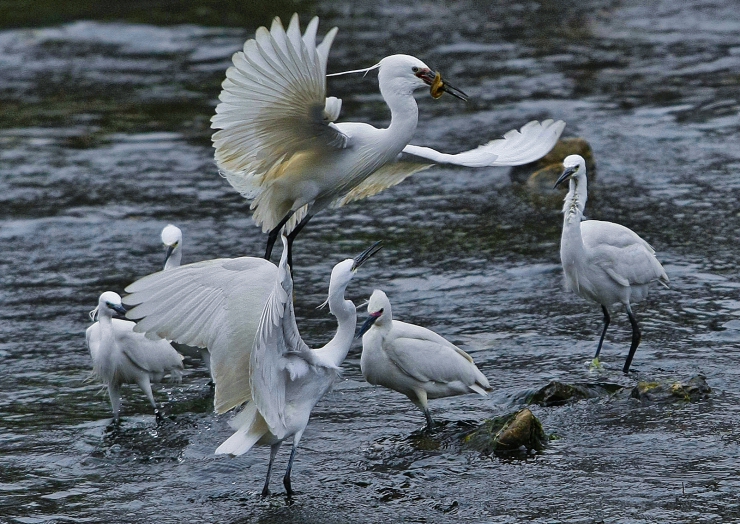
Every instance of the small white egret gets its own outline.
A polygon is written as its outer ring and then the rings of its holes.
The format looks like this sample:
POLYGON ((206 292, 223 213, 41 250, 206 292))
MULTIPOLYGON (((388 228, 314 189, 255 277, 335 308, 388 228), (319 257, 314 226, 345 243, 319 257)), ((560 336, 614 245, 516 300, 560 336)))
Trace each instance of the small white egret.
MULTIPOLYGON (((182 258, 182 231, 176 226, 169 224, 161 231, 161 236, 162 242, 166 248, 164 271, 169 270, 180 266, 182 258)), ((200 358, 203 362, 207 370, 211 373, 210 355, 209 350, 204 347, 196 347, 175 343, 175 347, 180 353, 192 358, 200 358)))
POLYGON ((167 373, 177 382, 181 380, 183 368, 182 358, 169 343, 163 340, 149 340, 144 335, 133 331, 135 323, 127 320, 112 318, 113 312, 125 314, 120 295, 109 291, 101 294, 97 307, 89 315, 96 322, 86 330, 86 339, 93 363, 94 372, 107 387, 110 399, 114 421, 118 423, 121 401, 121 385, 125 383, 135 383, 143 390, 154 409, 157 419, 162 418, 152 393, 151 382, 160 382, 167 373))
POLYGON ((375 290, 369 299, 368 310, 369 316, 356 337, 362 337, 361 371, 367 382, 374 385, 380 385, 406 395, 425 415, 428 429, 432 428, 434 423, 427 405, 427 400, 476 392, 484 397, 491 388, 487 379, 479 370, 468 354, 436 333, 426 328, 393 319, 390 302, 383 290, 375 290))
POLYGON ((216 392, 214 402, 216 411, 220 413, 252 400, 230 423, 236 432, 216 449, 217 454, 242 455, 256 444, 271 446, 269 465, 262 495, 268 495, 273 461, 283 441, 292 437, 292 449, 283 482, 288 495, 292 494, 290 475, 297 446, 307 425, 312 409, 332 385, 353 341, 356 324, 356 308, 352 302, 344 299, 344 293, 356 270, 381 247, 378 242, 353 259, 344 260, 333 268, 329 284, 328 305, 338 324, 337 332, 329 343, 319 349, 310 349, 301 338, 296 324, 292 295, 293 284, 287 260, 287 237, 282 236, 284 251, 278 268, 266 260, 246 257, 240 259, 208 261, 145 277, 126 288, 131 293, 124 302, 137 306, 127 313, 130 318, 143 318, 136 327, 151 336, 167 337, 188 344, 203 342, 211 349, 216 392), (173 307, 169 312, 162 308, 168 304, 173 307))
POLYGON ((341 99, 326 96, 327 57, 338 28, 330 29, 319 46, 315 44, 319 18, 313 18, 301 37, 297 13, 292 18, 286 32, 279 18, 275 18, 269 31, 263 26, 232 58, 233 66, 228 68, 212 123, 216 162, 220 171, 234 188, 252 202, 253 220, 265 232, 269 232, 265 256, 269 260, 274 242, 283 226, 288 237, 290 265, 292 241, 314 214, 331 205, 338 206, 373 195, 434 164, 453 164, 471 167, 509 166, 525 164, 539 159, 552 149, 565 125, 562 121, 529 122, 519 131, 511 130, 501 138, 460 154, 444 154, 430 148, 409 145, 417 127, 418 108, 412 92, 427 87, 435 99, 446 92, 465 101, 468 96, 441 80, 441 76, 415 57, 399 54, 386 57, 374 66, 356 72, 378 69, 379 89, 390 110, 391 120, 388 128, 380 129, 364 123, 336 123, 341 109, 341 99))
POLYGON ((164 267, 165 270, 180 266, 182 257, 182 233, 180 229, 172 224, 169 224, 164 227, 161 233, 161 238, 162 242, 166 248, 164 267))
POLYGON ((641 333, 630 304, 639 302, 647 296, 649 284, 656 280, 667 287, 669 279, 650 245, 631 230, 616 223, 594 220, 583 220, 583 213, 587 199, 587 177, 585 161, 580 155, 570 155, 563 160, 564 170, 554 187, 569 179, 569 190, 565 197, 563 210, 564 216, 560 254, 565 276, 566 288, 584 298, 601 305, 604 316, 604 325, 594 358, 594 364, 598 366, 598 358, 610 320, 610 309, 617 304, 624 304, 632 328, 632 343, 623 368, 623 373, 628 373, 633 357, 641 339, 641 333))

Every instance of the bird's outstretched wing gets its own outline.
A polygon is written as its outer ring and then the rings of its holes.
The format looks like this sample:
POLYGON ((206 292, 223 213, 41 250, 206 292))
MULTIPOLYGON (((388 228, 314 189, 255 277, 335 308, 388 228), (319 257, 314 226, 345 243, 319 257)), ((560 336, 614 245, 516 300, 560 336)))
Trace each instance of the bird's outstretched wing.
POLYGON ((251 399, 249 383, 251 350, 264 305, 273 289, 277 267, 264 259, 248 257, 232 259, 215 259, 187 265, 149 275, 128 286, 125 290, 131 294, 122 299, 125 304, 135 307, 126 314, 129 319, 141 319, 134 329, 151 339, 164 338, 192 346, 207 347, 211 353, 211 368, 215 384, 214 408, 220 414, 251 399))
POLYGON ((564 121, 554 121, 549 119, 542 122, 532 121, 523 126, 520 130, 510 130, 500 139, 493 140, 472 150, 456 154, 446 154, 427 147, 408 145, 402 150, 404 154, 412 155, 416 161, 430 161, 434 163, 451 164, 474 167, 513 166, 526 164, 537 160, 547 154, 555 145, 565 126, 564 121))
POLYGON ((302 357, 310 354, 310 350, 300 337, 296 323, 292 297, 293 285, 289 266, 287 262, 287 238, 283 235, 283 252, 271 293, 263 308, 250 357, 250 383, 251 395, 258 410, 274 435, 278 438, 283 438, 286 432, 285 411, 285 392, 287 380, 306 374, 309 364, 302 357))
POLYGON ((589 250, 589 262, 600 267, 618 283, 624 286, 646 284, 658 279, 663 285, 669 282, 668 276, 655 255, 654 249, 644 239, 628 228, 616 223, 594 220, 588 220, 581 223, 581 232, 584 244, 589 250))
POLYGON ((346 147, 347 137, 330 124, 339 116, 342 101, 333 97, 326 99, 326 67, 329 50, 338 29, 334 28, 327 33, 320 45, 315 44, 318 18, 311 19, 302 38, 297 14, 292 17, 286 32, 279 18, 275 18, 269 32, 264 26, 257 29, 255 38, 246 41, 243 51, 233 54, 233 66, 228 69, 211 127, 218 130, 212 137, 217 165, 232 186, 247 198, 254 198, 268 181, 284 174, 287 166, 302 163, 301 158, 324 150, 346 147))

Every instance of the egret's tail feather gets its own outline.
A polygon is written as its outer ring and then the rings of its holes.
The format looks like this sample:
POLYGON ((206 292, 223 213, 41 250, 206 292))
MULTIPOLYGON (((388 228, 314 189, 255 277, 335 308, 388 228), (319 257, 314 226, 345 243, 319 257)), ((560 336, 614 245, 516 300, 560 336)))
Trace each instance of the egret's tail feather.
POLYGON ((265 434, 269 432, 269 429, 263 418, 259 415, 255 403, 250 403, 244 410, 235 416, 229 424, 237 431, 216 449, 215 454, 229 454, 237 456, 248 452, 265 434))
POLYGON ((483 396, 487 396, 487 390, 483 388, 477 384, 474 384, 469 386, 470 389, 475 392, 483 396))

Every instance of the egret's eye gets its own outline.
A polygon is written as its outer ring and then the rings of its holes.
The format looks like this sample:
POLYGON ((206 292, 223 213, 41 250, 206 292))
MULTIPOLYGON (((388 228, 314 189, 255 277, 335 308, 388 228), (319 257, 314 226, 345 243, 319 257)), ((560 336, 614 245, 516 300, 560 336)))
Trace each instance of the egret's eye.
POLYGON ((112 303, 108 302, 106 302, 106 304, 109 308, 113 309, 114 307, 114 305, 112 303))
POLYGON ((420 70, 420 68, 415 66, 411 68, 413 73, 418 73, 420 70))

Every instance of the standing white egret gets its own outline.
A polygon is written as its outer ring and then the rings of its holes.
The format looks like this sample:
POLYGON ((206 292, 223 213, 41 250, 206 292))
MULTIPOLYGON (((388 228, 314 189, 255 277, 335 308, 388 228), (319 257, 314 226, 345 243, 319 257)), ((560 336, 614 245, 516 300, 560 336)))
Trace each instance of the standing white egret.
POLYGON ((181 380, 183 368, 182 358, 166 340, 149 340, 144 335, 133 330, 136 323, 126 320, 112 318, 113 311, 125 314, 120 295, 109 291, 101 294, 97 307, 89 315, 96 322, 86 330, 86 339, 93 363, 94 372, 107 387, 115 423, 119 421, 121 398, 120 388, 123 383, 135 383, 145 392, 158 420, 161 416, 152 393, 151 382, 160 382, 167 373, 177 382, 181 380))
POLYGON ((425 415, 428 429, 432 428, 434 423, 427 405, 427 400, 476 392, 484 396, 491 389, 489 383, 468 354, 436 333, 426 328, 393 319, 390 301, 382 290, 374 290, 368 302, 368 317, 357 336, 362 338, 361 370, 367 382, 374 385, 380 385, 406 395, 425 415))
POLYGON ((326 96, 326 70, 328 54, 338 28, 330 29, 319 46, 315 44, 319 18, 313 18, 301 37, 297 13, 292 18, 286 31, 277 17, 269 30, 261 26, 240 52, 233 55, 212 123, 216 162, 220 171, 234 188, 252 202, 253 220, 265 232, 269 232, 265 256, 269 260, 274 242, 283 226, 288 237, 289 257, 293 240, 314 214, 331 205, 339 206, 370 196, 399 183, 412 174, 437 164, 453 164, 471 167, 509 166, 525 164, 541 158, 554 146, 565 125, 562 121, 531 122, 475 149, 457 154, 444 154, 429 148, 409 145, 417 127, 418 108, 412 92, 429 86, 432 97, 439 98, 445 92, 466 101, 466 94, 442 81, 441 76, 415 57, 399 54, 386 57, 365 71, 377 68, 380 91, 390 110, 391 120, 388 128, 378 129, 368 124, 355 122, 337 123, 341 107, 341 99, 326 96))
MULTIPOLYGON (((169 270, 180 266, 182 258, 182 231, 176 226, 169 224, 161 231, 161 236, 162 242, 166 248, 164 271, 169 270)), ((180 353, 192 358, 200 358, 203 362, 207 370, 211 373, 210 353, 208 349, 204 347, 196 347, 175 343, 175 347, 180 353)))
POLYGON ((182 233, 180 229, 172 224, 169 224, 164 227, 161 233, 161 238, 162 242, 166 248, 164 267, 165 270, 180 266, 182 257, 182 233))
POLYGON ((220 413, 252 400, 230 423, 237 431, 216 449, 217 454, 242 455, 256 444, 271 446, 270 459, 262 496, 269 494, 269 482, 274 459, 283 441, 292 437, 292 450, 283 482, 288 494, 292 494, 290 474, 297 447, 315 405, 331 387, 352 343, 356 326, 356 308, 352 302, 344 299, 344 293, 356 270, 381 247, 377 243, 353 259, 344 260, 333 268, 329 285, 328 305, 338 324, 337 332, 330 342, 321 348, 311 349, 301 339, 296 323, 292 297, 293 285, 287 259, 287 238, 282 236, 284 250, 278 267, 265 260, 248 257, 194 264, 140 279, 126 289, 132 293, 124 302, 138 306, 127 313, 130 318, 143 318, 136 327, 151 336, 167 337, 184 343, 204 341, 211 350, 216 391, 214 402, 216 411, 220 413), (170 303, 174 309, 168 312, 161 308, 170 303))
POLYGON ((569 155, 563 162, 565 169, 554 187, 569 179, 569 190, 565 198, 563 210, 564 216, 560 254, 565 276, 566 288, 584 298, 600 304, 604 315, 604 326, 594 358, 594 364, 598 365, 598 358, 610 320, 610 309, 617 304, 624 304, 632 328, 632 343, 623 368, 623 373, 628 373, 633 357, 641 339, 641 333, 630 304, 639 302, 647 296, 649 284, 656 280, 667 287, 669 280, 665 271, 655 256, 653 248, 630 229, 616 223, 594 220, 583 220, 583 213, 587 199, 587 177, 585 161, 580 155, 569 155))

